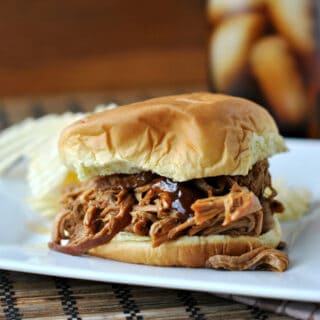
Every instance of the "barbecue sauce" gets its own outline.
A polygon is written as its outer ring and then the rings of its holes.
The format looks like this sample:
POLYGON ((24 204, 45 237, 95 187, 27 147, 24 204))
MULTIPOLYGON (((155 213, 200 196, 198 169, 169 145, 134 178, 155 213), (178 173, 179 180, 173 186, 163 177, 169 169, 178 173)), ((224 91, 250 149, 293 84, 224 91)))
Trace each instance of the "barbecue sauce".
POLYGON ((193 189, 189 186, 187 182, 179 183, 173 181, 169 179, 159 179, 152 185, 152 189, 159 193, 165 193, 166 197, 170 200, 172 208, 177 210, 180 214, 185 214, 188 216, 193 216, 193 211, 191 210, 191 206, 198 198, 203 196, 200 191, 193 189))

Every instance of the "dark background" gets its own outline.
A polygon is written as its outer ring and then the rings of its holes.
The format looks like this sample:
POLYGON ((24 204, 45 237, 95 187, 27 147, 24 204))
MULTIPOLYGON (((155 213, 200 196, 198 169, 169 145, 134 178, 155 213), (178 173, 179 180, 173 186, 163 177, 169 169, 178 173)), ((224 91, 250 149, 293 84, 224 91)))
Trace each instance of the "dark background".
POLYGON ((205 0, 163 0, 159 1, 141 0, 109 0, 105 1, 93 0, 70 0, 66 1, 48 0, 2 0, 0 7, 0 97, 64 93, 64 92, 133 90, 141 88, 164 88, 188 86, 193 87, 206 86, 207 81, 205 0))

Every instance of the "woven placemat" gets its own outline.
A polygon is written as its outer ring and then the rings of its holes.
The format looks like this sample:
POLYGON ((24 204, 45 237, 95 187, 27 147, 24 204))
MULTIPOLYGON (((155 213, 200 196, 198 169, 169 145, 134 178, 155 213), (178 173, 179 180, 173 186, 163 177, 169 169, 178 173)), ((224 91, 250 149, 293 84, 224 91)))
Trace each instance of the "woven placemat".
MULTIPOLYGON (((208 293, 132 286, 128 285, 96 282, 37 275, 0 270, 0 298, 1 304, 0 319, 129 319, 261 319, 292 319, 292 318, 264 311, 256 307, 236 302, 231 296, 228 300, 208 293)), ((50 97, 35 97, 11 99, 1 99, 0 104, 0 130, 5 128, 28 117, 39 117, 48 113, 62 113, 69 110, 73 112, 92 111, 97 104, 112 102, 122 104, 164 94, 181 93, 186 89, 167 90, 144 92, 109 93, 69 95, 50 97)))
POLYGON ((257 308, 221 298, 211 294, 197 292, 133 286, 129 285, 106 283, 53 277, 6 271, 1 270, 0 275, 0 297, 2 309, 0 313, 0 319, 114 319, 140 320, 145 319, 192 319, 196 320, 211 319, 257 319, 261 320, 274 319, 284 320, 291 318, 263 311, 257 308))

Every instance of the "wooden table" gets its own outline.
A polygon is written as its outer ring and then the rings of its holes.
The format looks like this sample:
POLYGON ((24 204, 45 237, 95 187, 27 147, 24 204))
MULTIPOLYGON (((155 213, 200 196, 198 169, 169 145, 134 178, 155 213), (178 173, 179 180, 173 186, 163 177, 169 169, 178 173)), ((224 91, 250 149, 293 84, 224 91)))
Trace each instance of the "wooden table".
POLYGON ((53 94, 70 91, 117 90, 200 84, 207 83, 207 32, 205 6, 205 0, 163 0, 159 1, 139 0, 110 0, 106 1, 92 0, 72 0, 64 1, 48 0, 44 1, 30 0, 1 0, 0 5, 0 96, 11 96, 48 93, 53 94))

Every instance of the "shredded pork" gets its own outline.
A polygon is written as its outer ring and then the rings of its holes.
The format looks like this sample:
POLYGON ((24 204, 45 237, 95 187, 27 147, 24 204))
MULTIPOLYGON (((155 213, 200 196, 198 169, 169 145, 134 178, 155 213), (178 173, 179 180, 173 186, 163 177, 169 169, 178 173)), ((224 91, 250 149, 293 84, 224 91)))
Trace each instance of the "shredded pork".
MULTIPOLYGON (((89 249, 108 242, 119 232, 124 230, 139 235, 151 236, 152 245, 156 247, 167 241, 172 240, 184 235, 198 235, 227 234, 233 236, 243 235, 258 236, 271 228, 273 223, 272 216, 274 212, 281 212, 283 209, 280 203, 274 200, 276 193, 272 187, 267 161, 260 161, 252 169, 247 176, 223 176, 193 180, 182 183, 177 183, 163 177, 147 172, 139 174, 125 175, 114 175, 103 177, 96 177, 79 185, 70 187, 64 190, 62 204, 63 209, 56 219, 52 240, 49 245, 51 249, 74 255, 85 254, 89 249), (265 195, 266 188, 270 190, 269 195, 265 195)), ((234 261, 235 257, 230 258, 225 261, 234 261)), ((233 269, 233 263, 226 262, 233 269)))
POLYGON ((266 247, 259 247, 239 256, 217 255, 210 257, 206 263, 207 268, 222 269, 237 271, 248 270, 248 269, 257 270, 267 270, 281 272, 287 269, 289 263, 288 258, 286 254, 278 250, 272 248, 266 247))
POLYGON ((57 216, 52 237, 52 241, 49 243, 49 247, 54 250, 73 255, 80 255, 85 253, 90 249, 108 242, 119 232, 132 222, 130 213, 134 202, 134 197, 124 189, 118 192, 108 191, 99 195, 99 197, 93 197, 94 193, 94 189, 90 189, 83 192, 73 190, 67 199, 65 206, 71 206, 71 209, 64 211, 57 216), (68 240, 68 243, 63 245, 62 240, 68 240), (74 203, 70 202, 74 196, 74 203), (73 210, 76 206, 77 211, 73 210))

